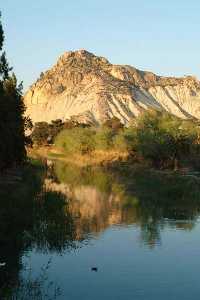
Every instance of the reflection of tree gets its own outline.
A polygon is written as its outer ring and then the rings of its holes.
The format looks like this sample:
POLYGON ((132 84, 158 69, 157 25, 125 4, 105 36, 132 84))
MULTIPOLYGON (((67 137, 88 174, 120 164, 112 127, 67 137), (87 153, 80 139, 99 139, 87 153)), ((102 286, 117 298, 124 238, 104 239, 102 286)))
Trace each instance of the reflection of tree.
POLYGON ((158 223, 151 221, 149 223, 143 224, 141 226, 141 237, 142 241, 146 244, 151 248, 158 244, 160 241, 160 230, 158 224, 158 223))
POLYGON ((69 209, 72 215, 77 217, 75 223, 75 229, 78 236, 84 236, 84 233, 91 232, 100 232, 112 224, 122 223, 129 224, 134 223, 141 227, 141 237, 143 241, 151 247, 160 242, 161 235, 160 230, 165 226, 175 226, 179 228, 190 230, 192 229, 199 214, 200 208, 199 183, 191 178, 165 174, 142 170, 137 169, 133 170, 127 166, 122 169, 117 168, 113 169, 99 168, 81 168, 59 162, 55 166, 56 182, 50 181, 46 181, 49 190, 56 190, 62 193, 71 200, 69 203, 69 209))
POLYGON ((0 205, 0 262, 5 262, 7 266, 0 268, 0 298, 7 297, 11 289, 17 284, 19 272, 21 268, 21 258, 25 251, 35 247, 43 251, 56 251, 60 252, 66 249, 78 246, 74 244, 75 237, 74 234, 73 221, 68 211, 63 195, 51 192, 46 193, 41 190, 43 177, 40 169, 36 170, 30 168, 26 171, 23 179, 25 183, 5 184, 1 186, 0 195, 1 200, 0 205))
POLYGON ((74 242, 76 239, 72 217, 69 213, 65 197, 61 194, 56 192, 49 192, 43 191, 35 208, 34 213, 34 221, 32 230, 30 238, 32 246, 43 252, 46 251, 52 251, 61 252, 69 248, 70 249, 76 246, 74 242))
POLYGON ((40 273, 35 277, 32 273, 32 269, 30 268, 27 269, 25 267, 22 274, 26 276, 20 276, 20 278, 16 286, 12 287, 10 291, 11 292, 10 297, 7 296, 5 300, 28 300, 41 300, 43 299, 54 300, 62 294, 60 289, 58 285, 54 282, 49 280, 48 273, 49 269, 51 265, 51 260, 49 260, 46 265, 42 266, 40 270, 40 273))
MULTIPOLYGON (((199 183, 196 179, 184 177, 177 175, 170 175, 141 170, 136 170, 129 173, 129 178, 132 178, 132 183, 129 187, 127 193, 130 195, 134 194, 134 195, 138 200, 137 205, 133 204, 131 196, 127 197, 126 206, 132 207, 135 211, 137 223, 140 225, 142 232, 141 236, 144 242, 150 246, 160 243, 160 238, 161 236, 160 231, 165 226, 174 227, 189 230, 193 228, 200 212, 200 187, 199 183)), ((128 179, 121 178, 125 185, 128 179)))

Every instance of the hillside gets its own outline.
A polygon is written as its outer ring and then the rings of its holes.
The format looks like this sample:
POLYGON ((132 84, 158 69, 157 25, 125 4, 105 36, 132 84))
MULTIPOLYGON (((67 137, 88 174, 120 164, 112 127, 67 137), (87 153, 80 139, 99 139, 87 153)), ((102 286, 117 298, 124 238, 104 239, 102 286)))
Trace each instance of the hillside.
POLYGON ((27 108, 26 114, 30 116, 33 122, 44 121, 50 122, 51 120, 60 119, 65 120, 72 117, 82 122, 90 122, 97 124, 104 122, 107 119, 116 116, 126 125, 130 119, 138 116, 144 109, 153 108, 161 110, 165 110, 181 118, 195 118, 200 119, 200 82, 195 78, 190 76, 181 78, 165 77, 156 76, 154 73, 141 71, 131 66, 125 65, 112 65, 109 61, 102 57, 97 56, 84 50, 72 52, 67 52, 62 55, 54 66, 49 70, 41 74, 40 78, 34 83, 26 93, 24 97, 24 101, 27 108))

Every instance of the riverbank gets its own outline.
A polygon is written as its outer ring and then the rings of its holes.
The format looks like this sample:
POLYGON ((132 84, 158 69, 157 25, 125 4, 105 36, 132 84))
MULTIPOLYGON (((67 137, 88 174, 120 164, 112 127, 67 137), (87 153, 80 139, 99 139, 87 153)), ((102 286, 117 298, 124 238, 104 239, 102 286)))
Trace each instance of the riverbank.
POLYGON ((45 147, 36 147, 28 149, 28 155, 31 160, 35 161, 39 161, 44 163, 48 165, 47 160, 52 161, 60 161, 64 163, 68 163, 74 165, 78 167, 85 167, 89 166, 94 167, 102 166, 109 167, 114 170, 117 169, 121 172, 129 173, 137 169, 140 169, 144 171, 152 172, 152 174, 162 175, 179 176, 194 179, 200 181, 200 172, 189 167, 180 167, 176 170, 172 169, 156 169, 152 167, 149 163, 145 161, 132 156, 130 157, 129 153, 125 152, 115 151, 94 151, 91 155, 85 154, 86 155, 74 154, 70 155, 66 154, 57 148, 52 146, 47 146, 45 147))
POLYGON ((63 152, 57 148, 52 146, 49 146, 45 147, 39 147, 29 148, 28 151, 28 156, 33 159, 40 159, 59 160, 75 164, 79 166, 84 166, 91 165, 89 166, 105 165, 109 165, 118 162, 127 162, 130 158, 130 156, 128 152, 116 151, 117 150, 101 151, 103 150, 94 151, 90 154, 87 154, 81 155, 77 153, 72 154, 68 155, 63 152))

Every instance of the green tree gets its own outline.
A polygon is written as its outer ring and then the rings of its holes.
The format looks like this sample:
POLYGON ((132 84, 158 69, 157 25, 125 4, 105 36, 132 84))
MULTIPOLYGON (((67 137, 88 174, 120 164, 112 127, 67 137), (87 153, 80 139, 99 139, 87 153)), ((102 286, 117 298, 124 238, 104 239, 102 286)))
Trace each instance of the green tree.
POLYGON ((76 127, 72 129, 66 129, 60 132, 56 138, 55 143, 57 147, 63 149, 66 153, 70 153, 89 154, 95 149, 95 141, 94 137, 96 132, 89 128, 76 127))
POLYGON ((136 128, 136 134, 137 144, 136 148, 139 153, 146 159, 150 160, 153 164, 155 166, 160 168, 172 166, 176 169, 180 163, 181 159, 191 154, 192 153, 192 149, 197 141, 198 135, 198 129, 195 123, 191 121, 187 120, 182 120, 168 113, 152 111, 144 113, 137 121, 136 128))
POLYGON ((115 134, 114 133, 112 129, 108 127, 104 127, 104 126, 100 128, 99 127, 99 131, 98 129, 95 136, 95 140, 96 148, 99 150, 108 150, 112 148, 113 146, 113 139, 115 134))
POLYGON ((0 134, 1 138, 0 149, 0 170, 11 166, 14 164, 18 164, 23 162, 26 158, 25 141, 24 124, 25 120, 23 116, 25 108, 23 103, 22 96, 22 84, 18 85, 17 80, 15 75, 10 73, 12 68, 10 68, 6 58, 5 52, 2 52, 4 37, 3 30, 1 22, 0 23, 0 85, 0 134))
POLYGON ((121 130, 115 135, 113 140, 114 146, 117 150, 124 151, 126 151, 130 153, 128 154, 132 154, 135 152, 136 144, 136 135, 135 130, 131 127, 127 128, 125 128, 121 130))

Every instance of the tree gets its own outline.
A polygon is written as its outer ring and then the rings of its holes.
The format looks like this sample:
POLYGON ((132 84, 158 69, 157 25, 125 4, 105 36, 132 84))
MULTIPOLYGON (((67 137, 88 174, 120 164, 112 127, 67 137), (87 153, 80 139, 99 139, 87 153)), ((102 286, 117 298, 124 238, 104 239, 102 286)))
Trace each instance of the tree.
POLYGON ((34 129, 31 135, 31 137, 34 143, 38 145, 44 145, 48 143, 49 133, 49 124, 46 122, 39 122, 35 123, 34 129))
POLYGON ((6 54, 2 50, 4 39, 3 28, 0 20, 0 52, 2 52, 0 55, 0 134, 1 138, 0 149, 0 170, 10 167, 14 164, 18 164, 24 162, 26 155, 25 144, 26 138, 25 140, 24 126, 25 120, 23 115, 25 110, 22 98, 22 84, 18 85, 17 80, 15 75, 10 73, 12 69, 10 68, 6 58, 6 54))
POLYGON ((31 137, 33 141, 34 144, 41 145, 53 144, 55 138, 64 127, 64 123, 59 119, 56 120, 53 120, 50 124, 46 122, 39 122, 35 123, 33 131, 31 135, 31 137))
POLYGON ((141 153, 144 158, 150 160, 154 166, 161 168, 169 166, 173 166, 175 170, 178 166, 182 158, 187 156, 192 153, 192 149, 197 141, 198 137, 198 129, 195 123, 189 120, 182 120, 166 112, 148 111, 141 116, 137 121, 136 127, 137 151, 141 153))
POLYGON ((112 117, 114 118, 109 119, 104 122, 103 126, 111 129, 116 132, 117 132, 125 126, 121 123, 121 121, 116 117, 112 117))
POLYGON ((55 141, 56 146, 61 149, 65 152, 69 154, 73 153, 84 154, 91 154, 95 149, 95 141, 94 137, 95 135, 95 131, 90 128, 74 127, 76 128, 70 129, 66 129, 60 132, 55 141))

